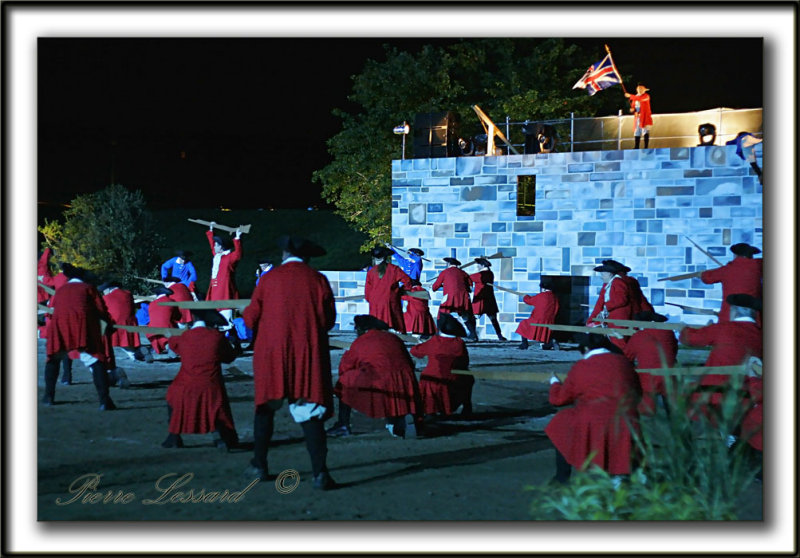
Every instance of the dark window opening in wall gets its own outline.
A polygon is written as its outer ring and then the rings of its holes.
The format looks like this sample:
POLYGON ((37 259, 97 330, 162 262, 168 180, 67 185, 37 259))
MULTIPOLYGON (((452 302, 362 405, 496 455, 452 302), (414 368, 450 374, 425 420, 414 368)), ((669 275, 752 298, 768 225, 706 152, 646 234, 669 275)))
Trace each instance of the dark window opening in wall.
POLYGON ((521 175, 517 177, 517 207, 516 216, 535 216, 536 175, 521 175))

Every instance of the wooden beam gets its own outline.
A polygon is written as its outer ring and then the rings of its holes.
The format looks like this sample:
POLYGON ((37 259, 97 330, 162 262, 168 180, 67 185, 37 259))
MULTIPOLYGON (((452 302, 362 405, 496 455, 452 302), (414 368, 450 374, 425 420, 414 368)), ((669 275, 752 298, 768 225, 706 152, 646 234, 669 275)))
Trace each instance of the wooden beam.
POLYGON ((686 235, 683 236, 690 242, 694 245, 694 246, 708 257, 713 261, 719 266, 721 267, 725 264, 723 264, 707 251, 702 248, 690 238, 686 235))
POLYGON ((612 319, 608 318, 604 319, 598 319, 596 318, 592 320, 599 323, 607 322, 618 325, 641 329, 659 329, 680 331, 682 329, 686 327, 703 327, 701 326, 692 326, 688 324, 682 323, 655 322, 617 319, 612 319))
POLYGON ((710 315, 718 316, 718 312, 712 309, 700 308, 687 306, 675 303, 665 302, 666 305, 670 305, 678 307, 684 310, 685 312, 693 314, 710 315))
POLYGON ((41 282, 37 281, 39 287, 41 287, 46 292, 51 295, 55 295, 55 289, 46 285, 41 282))
POLYGON ((549 382, 551 377, 551 373, 523 371, 501 370, 465 370, 453 369, 451 372, 458 375, 469 375, 477 378, 491 380, 531 382, 549 382))
POLYGON ((173 306, 184 309, 224 309, 235 308, 242 309, 247 307, 250 303, 250 299, 229 299, 227 300, 214 300, 192 301, 172 301, 162 302, 159 304, 166 306, 173 306))
POLYGON ((604 335, 612 335, 616 337, 620 335, 625 336, 631 336, 637 331, 631 328, 607 328, 596 326, 581 326, 571 325, 549 324, 536 323, 530 322, 529 325, 547 328, 554 330, 563 331, 587 333, 594 333, 604 335))
POLYGON ((115 324, 113 327, 117 329, 153 335, 175 336, 179 336, 186 330, 178 328, 153 327, 147 326, 135 326, 115 324))
POLYGON ((485 283, 488 285, 499 290, 511 293, 521 297, 528 296, 524 293, 520 292, 510 289, 491 283, 485 283))

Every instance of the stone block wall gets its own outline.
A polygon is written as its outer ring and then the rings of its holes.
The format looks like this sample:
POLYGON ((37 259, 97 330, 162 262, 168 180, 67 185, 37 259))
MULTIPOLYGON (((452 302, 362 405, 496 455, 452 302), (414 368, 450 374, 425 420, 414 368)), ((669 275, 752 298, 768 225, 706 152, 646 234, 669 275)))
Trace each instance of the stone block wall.
MULTIPOLYGON (((396 160, 392 162, 392 243, 403 248, 420 247, 431 262, 425 264, 421 281, 430 284, 445 266, 442 257, 455 257, 467 264, 472 258, 500 253, 506 257, 492 260, 497 284, 515 291, 537 293, 541 275, 581 276, 588 285, 583 293, 573 293, 570 299, 587 313, 595 301, 602 281, 591 269, 603 259, 612 258, 625 263, 640 282, 647 297, 661 314, 690 323, 706 323, 710 316, 686 313, 667 302, 694 307, 718 309, 721 303, 720 285, 705 285, 698 279, 664 283, 660 278, 716 267, 712 260, 691 245, 688 237, 726 264, 732 257, 728 246, 741 241, 762 247, 762 187, 749 164, 736 155, 733 145, 524 155, 396 160), (517 176, 536 175, 535 216, 517 216, 517 176)), ((515 294, 496 291, 503 333, 508 338, 531 310, 515 294)), ((494 338, 493 326, 484 317, 479 320, 479 335, 483 338, 494 338)), ((345 318, 366 309, 366 304, 341 305, 345 318)), ((431 312, 435 317, 441 297, 441 290, 431 299, 431 312)), ((338 295, 355 294, 340 286, 351 279, 339 279, 338 295)), ((761 144, 755 150, 761 167, 761 144)))

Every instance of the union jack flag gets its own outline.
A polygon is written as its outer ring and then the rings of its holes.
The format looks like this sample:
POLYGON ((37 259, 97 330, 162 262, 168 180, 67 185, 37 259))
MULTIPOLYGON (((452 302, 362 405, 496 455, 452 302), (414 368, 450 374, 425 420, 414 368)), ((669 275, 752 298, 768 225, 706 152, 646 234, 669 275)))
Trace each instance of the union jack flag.
POLYGON ((592 65, 581 78, 573 87, 573 89, 579 88, 586 89, 590 96, 601 90, 605 89, 616 84, 622 83, 622 80, 614 65, 609 53, 603 60, 592 65))

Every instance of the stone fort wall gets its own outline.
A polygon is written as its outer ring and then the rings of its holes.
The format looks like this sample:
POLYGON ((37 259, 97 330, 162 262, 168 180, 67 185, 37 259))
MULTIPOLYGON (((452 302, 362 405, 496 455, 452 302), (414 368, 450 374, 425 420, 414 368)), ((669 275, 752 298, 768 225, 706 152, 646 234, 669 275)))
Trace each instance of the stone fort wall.
MULTIPOLYGON (((697 278, 674 282, 657 281, 662 278, 718 266, 689 242, 689 238, 726 264, 732 257, 728 246, 741 241, 762 247, 762 187, 750 165, 736 154, 734 145, 522 155, 396 160, 392 162, 392 241, 397 247, 420 247, 427 257, 421 280, 429 286, 445 265, 441 258, 454 257, 466 264, 476 257, 501 253, 505 257, 492 260, 496 284, 518 292, 538 293, 540 276, 557 276, 562 287, 560 323, 574 323, 587 316, 603 282, 591 269, 603 259, 613 258, 629 266, 658 312, 688 323, 706 323, 710 317, 665 304, 669 302, 696 308, 718 309, 721 303, 721 286, 704 284, 697 278), (535 176, 535 214, 518 215, 518 176, 535 176)), ((503 334, 509 338, 531 309, 515 294, 495 290, 503 334)), ((326 272, 338 297, 363 292, 365 272, 326 272)), ((351 330, 353 315, 368 312, 364 301, 337 303, 337 326, 351 330)), ((480 338, 495 338, 491 324, 482 316, 477 324, 480 338)), ((435 317, 442 292, 433 293, 430 307, 435 317)), ((757 162, 762 166, 761 144, 756 149, 757 162)))

